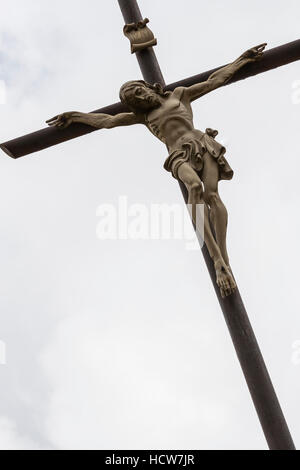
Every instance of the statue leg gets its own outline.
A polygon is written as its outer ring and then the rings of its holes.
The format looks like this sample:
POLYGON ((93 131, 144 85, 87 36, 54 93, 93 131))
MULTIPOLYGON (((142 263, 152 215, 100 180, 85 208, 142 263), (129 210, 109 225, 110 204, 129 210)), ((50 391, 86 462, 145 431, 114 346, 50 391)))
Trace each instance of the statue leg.
POLYGON ((197 221, 197 217, 200 211, 197 211, 197 204, 204 204, 204 220, 202 222, 204 226, 204 239, 210 255, 214 262, 216 273, 216 281, 220 289, 222 297, 229 295, 235 290, 236 285, 231 273, 223 258, 219 247, 212 233, 210 225, 208 208, 203 197, 203 188, 202 183, 199 177, 192 167, 187 163, 182 163, 178 169, 178 177, 185 185, 188 191, 188 204, 190 204, 192 209, 192 215, 193 221, 196 226, 199 221, 197 221))
POLYGON ((210 154, 206 153, 204 156, 204 166, 202 174, 202 179, 204 186, 204 194, 203 196, 206 203, 210 209, 210 216, 214 231, 215 231, 216 239, 225 263, 229 266, 229 259, 227 251, 226 242, 228 215, 226 208, 221 199, 218 192, 219 168, 217 162, 210 154))

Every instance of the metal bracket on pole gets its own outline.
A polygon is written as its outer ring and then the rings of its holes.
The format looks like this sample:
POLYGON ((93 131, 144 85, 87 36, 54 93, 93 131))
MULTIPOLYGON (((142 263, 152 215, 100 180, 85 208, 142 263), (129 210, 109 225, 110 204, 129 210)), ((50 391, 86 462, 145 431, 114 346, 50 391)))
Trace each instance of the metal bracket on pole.
POLYGON ((148 24, 150 19, 146 18, 145 19, 136 23, 131 23, 125 25, 123 30, 124 34, 129 40, 131 44, 131 53, 133 54, 137 52, 157 45, 157 40, 154 36, 153 32, 148 28, 147 24, 148 24))

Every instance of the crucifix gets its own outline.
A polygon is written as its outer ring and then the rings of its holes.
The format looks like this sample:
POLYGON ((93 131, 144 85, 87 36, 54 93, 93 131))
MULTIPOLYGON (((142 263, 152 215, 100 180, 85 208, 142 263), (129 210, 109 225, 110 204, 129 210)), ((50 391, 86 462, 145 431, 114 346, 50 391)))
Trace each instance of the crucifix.
POLYGON ((234 174, 225 156, 226 149, 216 140, 218 131, 208 128, 204 132, 194 128, 191 103, 195 100, 219 87, 289 63, 300 59, 300 40, 264 52, 266 43, 250 48, 232 63, 166 86, 153 49, 157 42, 152 32, 148 27, 149 19, 143 19, 136 0, 118 0, 125 22, 124 33, 130 41, 131 52, 136 54, 144 80, 136 80, 125 83, 120 90, 120 102, 114 104, 90 113, 83 113, 75 111, 60 114, 47 121, 50 127, 2 144, 1 148, 12 158, 18 158, 99 129, 140 124, 147 127, 151 133, 166 145, 168 153, 164 166, 178 181, 186 203, 191 209, 192 222, 198 235, 198 205, 203 206, 202 219, 204 238, 202 252, 207 266, 255 407, 270 450, 296 450, 241 298, 229 261, 226 245, 227 211, 218 193, 218 182, 222 179, 230 180, 234 174))

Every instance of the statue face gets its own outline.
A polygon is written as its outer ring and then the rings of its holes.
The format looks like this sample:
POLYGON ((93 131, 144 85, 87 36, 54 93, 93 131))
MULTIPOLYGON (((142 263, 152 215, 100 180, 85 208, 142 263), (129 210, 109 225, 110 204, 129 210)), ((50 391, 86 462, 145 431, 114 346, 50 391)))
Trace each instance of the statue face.
POLYGON ((128 104, 137 109, 143 111, 148 111, 161 105, 161 101, 159 95, 153 90, 142 84, 137 84, 127 89, 129 90, 125 92, 126 100, 128 104))

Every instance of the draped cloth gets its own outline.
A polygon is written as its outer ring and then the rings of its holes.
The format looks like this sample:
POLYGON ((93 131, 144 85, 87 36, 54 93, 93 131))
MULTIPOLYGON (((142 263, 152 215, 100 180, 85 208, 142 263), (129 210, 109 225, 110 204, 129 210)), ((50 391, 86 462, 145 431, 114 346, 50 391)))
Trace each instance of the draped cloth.
POLYGON ((204 161, 204 154, 207 152, 216 160, 219 167, 219 180, 228 180, 232 179, 234 173, 232 169, 224 156, 226 148, 216 141, 213 136, 218 133, 208 128, 205 133, 199 132, 199 137, 195 135, 195 138, 190 138, 185 142, 183 142, 179 148, 172 150, 165 162, 164 167, 167 171, 171 172, 174 178, 178 179, 178 170, 181 164, 187 162, 199 175, 201 178, 201 173, 203 169, 204 161))

